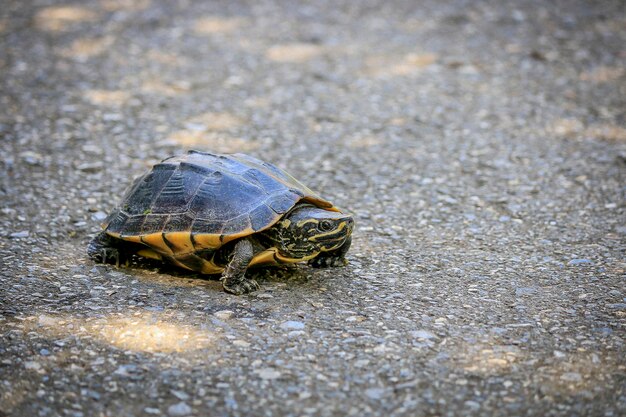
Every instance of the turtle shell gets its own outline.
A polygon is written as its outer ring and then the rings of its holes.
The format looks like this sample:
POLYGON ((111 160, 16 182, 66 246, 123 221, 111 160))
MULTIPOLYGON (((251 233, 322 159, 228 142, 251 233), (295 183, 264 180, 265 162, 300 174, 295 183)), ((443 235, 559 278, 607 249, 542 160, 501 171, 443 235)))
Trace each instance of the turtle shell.
POLYGON ((102 226, 109 235, 122 239, 145 244, 166 255, 173 256, 195 252, 205 249, 216 250, 230 241, 256 233, 272 226, 299 202, 304 201, 331 211, 339 211, 333 204, 317 195, 290 175, 275 166, 244 154, 223 155, 194 151, 190 151, 184 155, 168 158, 157 164, 148 172, 135 180, 124 196, 121 203, 107 218, 102 226))

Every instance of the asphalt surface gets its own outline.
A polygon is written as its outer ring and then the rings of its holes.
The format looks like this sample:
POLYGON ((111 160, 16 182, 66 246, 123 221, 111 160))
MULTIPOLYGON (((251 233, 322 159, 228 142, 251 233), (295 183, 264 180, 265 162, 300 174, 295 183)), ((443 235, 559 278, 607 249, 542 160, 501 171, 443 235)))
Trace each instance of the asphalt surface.
POLYGON ((114 0, 69 2, 3 0, 0 12, 0 416, 452 416, 457 415, 626 416, 626 202, 626 13, 623 1, 483 1, 285 2, 114 0), (223 293, 219 282, 148 262, 122 267, 96 265, 85 257, 86 245, 131 180, 156 161, 191 148, 221 152, 245 152, 278 165, 338 205, 354 213, 357 224, 347 268, 317 270, 305 267, 259 273, 260 292, 239 297, 223 293))

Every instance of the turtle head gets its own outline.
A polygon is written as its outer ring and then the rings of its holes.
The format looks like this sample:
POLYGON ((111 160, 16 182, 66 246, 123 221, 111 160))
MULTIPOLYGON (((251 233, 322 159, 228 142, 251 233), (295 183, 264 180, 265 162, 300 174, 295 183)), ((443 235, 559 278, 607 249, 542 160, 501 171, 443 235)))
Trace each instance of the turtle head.
POLYGON ((290 212, 273 227, 272 239, 275 243, 281 255, 288 258, 295 259, 309 258, 323 252, 333 251, 341 247, 351 236, 354 223, 352 216, 347 214, 323 209, 310 205, 300 205, 290 212))

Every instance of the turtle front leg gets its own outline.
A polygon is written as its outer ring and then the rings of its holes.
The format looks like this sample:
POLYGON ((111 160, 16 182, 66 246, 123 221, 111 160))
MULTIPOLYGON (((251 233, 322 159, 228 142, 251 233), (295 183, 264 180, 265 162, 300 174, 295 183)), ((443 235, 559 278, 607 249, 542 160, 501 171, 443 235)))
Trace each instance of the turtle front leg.
POLYGON ((221 278, 224 290, 233 294, 238 295, 255 291, 261 287, 255 280, 246 278, 245 273, 249 264, 254 256, 254 248, 251 242, 247 239, 243 239, 236 243, 232 253, 232 257, 225 269, 221 278))
POLYGON ((309 265, 316 268, 329 267, 339 267, 347 265, 347 261, 345 257, 351 245, 351 236, 346 239, 344 244, 336 250, 328 252, 323 252, 308 262, 309 265))

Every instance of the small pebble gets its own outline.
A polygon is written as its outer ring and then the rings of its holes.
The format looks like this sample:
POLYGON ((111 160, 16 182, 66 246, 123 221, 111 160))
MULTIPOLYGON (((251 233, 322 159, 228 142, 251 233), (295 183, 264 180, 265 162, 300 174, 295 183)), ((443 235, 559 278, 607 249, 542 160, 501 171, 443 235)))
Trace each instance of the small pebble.
POLYGON ((474 401, 470 401, 472 400, 464 402, 465 406, 473 410, 477 410, 480 409, 480 403, 474 401))
POLYGON ((366 390, 365 389, 365 393, 368 398, 375 400, 379 400, 384 396, 385 390, 382 388, 370 388, 366 390))
POLYGON ((189 395, 186 393, 182 391, 176 390, 171 390, 170 392, 181 401, 184 401, 189 399, 189 395))
POLYGON ((91 217, 94 221, 101 221, 107 218, 107 214, 101 211, 96 211, 98 212, 93 213, 91 217))
POLYGON ((574 372, 569 372, 561 375, 560 378, 561 380, 571 382, 577 382, 582 380, 582 377, 580 373, 574 372))
POLYGON ((57 324, 58 320, 55 318, 51 316, 45 315, 42 315, 38 316, 38 325, 41 326, 54 326, 57 324))
POLYGON ((36 165, 41 165, 43 162, 43 157, 41 154, 31 151, 25 151, 20 153, 20 156, 25 163, 29 165, 35 166, 36 165))
POLYGON ((184 416, 189 415, 192 411, 191 407, 184 402, 180 402, 180 403, 175 404, 168 407, 167 412, 168 415, 174 417, 184 416))
POLYGON ((230 310, 221 310, 214 313, 213 314, 215 317, 221 320, 227 320, 231 318, 234 314, 234 312, 230 310))
POLYGON ((370 360, 366 359, 359 359, 354 363, 354 367, 358 368, 362 368, 367 366, 370 362, 370 360))
POLYGON ((102 120, 107 121, 119 121, 123 120, 123 116, 119 114, 113 113, 106 113, 102 115, 102 120))
POLYGON ((411 331, 410 333, 411 337, 418 339, 431 339, 436 338, 438 337, 434 334, 428 331, 424 330, 417 330, 415 331, 411 331))
POLYGON ((236 346, 246 348, 250 347, 251 344, 248 342, 244 340, 235 340, 232 342, 234 346, 236 346))
POLYGON ((261 379, 268 380, 276 379, 280 377, 281 373, 278 371, 272 368, 265 368, 258 370, 257 373, 261 379))
POLYGON ((297 321, 285 321, 287 322, 283 322, 280 326, 281 329, 286 330, 302 330, 305 328, 305 324, 303 322, 297 321))
POLYGON ((136 365, 130 364, 126 365, 122 365, 118 367, 114 373, 114 374, 122 376, 128 376, 132 373, 134 373, 137 369, 136 365))
POLYGON ((98 392, 91 390, 83 389, 85 390, 81 390, 81 396, 85 397, 89 397, 97 401, 100 400, 101 396, 98 392))
POLYGON ((529 287, 519 287, 515 289, 515 294, 517 297, 535 294, 537 290, 535 289, 537 288, 529 287))
POLYGON ((103 168, 103 163, 101 162, 96 162, 94 163, 86 163, 80 164, 76 167, 77 169, 86 173, 95 173, 99 171, 103 168))
POLYGON ((30 370, 38 371, 42 368, 40 363, 35 361, 25 361, 24 364, 25 369, 30 370))
POLYGON ((582 265, 587 264, 592 264, 592 261, 588 259, 573 259, 568 262, 569 267, 570 266, 582 265))

